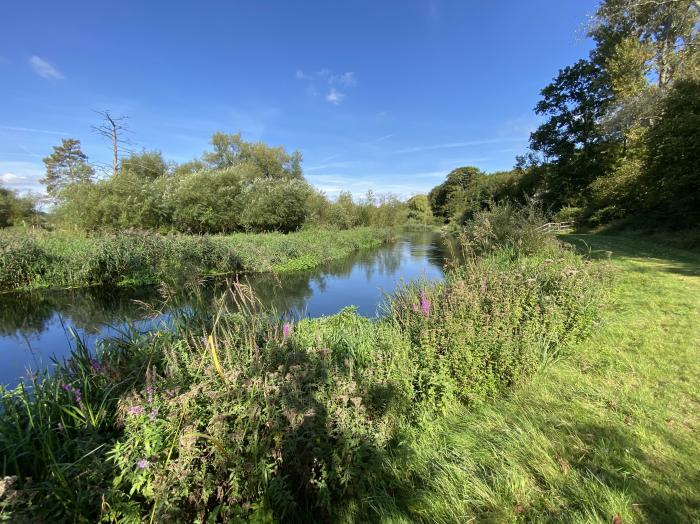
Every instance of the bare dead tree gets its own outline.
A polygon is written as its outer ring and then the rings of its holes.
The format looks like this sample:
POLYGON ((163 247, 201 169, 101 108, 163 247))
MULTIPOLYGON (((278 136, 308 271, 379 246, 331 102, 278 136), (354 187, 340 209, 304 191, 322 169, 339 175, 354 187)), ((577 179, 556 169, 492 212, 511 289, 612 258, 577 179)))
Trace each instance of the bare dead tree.
POLYGON ((102 117, 103 123, 98 126, 92 126, 93 131, 111 141, 113 152, 113 176, 117 177, 118 171, 119 152, 125 146, 131 142, 123 135, 130 132, 126 124, 127 116, 114 117, 107 109, 103 111, 94 111, 102 117))

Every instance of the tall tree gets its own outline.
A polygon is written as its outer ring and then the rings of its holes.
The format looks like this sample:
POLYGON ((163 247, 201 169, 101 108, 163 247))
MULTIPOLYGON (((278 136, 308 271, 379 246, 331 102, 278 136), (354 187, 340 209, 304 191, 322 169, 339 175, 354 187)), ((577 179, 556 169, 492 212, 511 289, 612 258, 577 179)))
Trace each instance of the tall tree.
POLYGON ((682 64, 696 53, 697 29, 700 18, 700 2, 696 0, 604 0, 599 7, 593 20, 589 33, 596 41, 597 46, 594 55, 611 56, 620 43, 632 37, 648 50, 650 67, 654 71, 658 86, 662 91, 668 88, 682 64))
POLYGON ((70 184, 91 181, 94 175, 94 170, 88 163, 88 157, 82 152, 79 139, 62 139, 61 145, 53 146, 53 153, 43 159, 46 170, 45 176, 39 181, 46 186, 47 194, 54 199, 58 198, 62 190, 70 184))

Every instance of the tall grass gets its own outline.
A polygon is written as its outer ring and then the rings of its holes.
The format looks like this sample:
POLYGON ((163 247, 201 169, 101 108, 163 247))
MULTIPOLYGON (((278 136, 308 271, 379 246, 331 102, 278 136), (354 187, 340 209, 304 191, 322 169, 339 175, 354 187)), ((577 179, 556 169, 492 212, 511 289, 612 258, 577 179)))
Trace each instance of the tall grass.
POLYGON ((386 467, 388 455, 402 449, 409 428, 429 427, 441 413, 485 401, 528 379, 532 373, 559 354, 592 325, 601 294, 592 266, 561 245, 544 253, 514 257, 506 249, 468 260, 441 283, 418 282, 401 287, 387 302, 386 315, 375 321, 358 316, 352 308, 337 315, 290 324, 263 310, 247 288, 236 285, 229 291, 238 307, 227 309, 223 299, 212 319, 183 319, 175 333, 156 332, 139 338, 107 342, 95 361, 82 347, 58 373, 32 386, 2 392, 0 455, 4 475, 17 475, 16 492, 2 510, 12 518, 126 521, 327 521, 351 514, 377 496, 390 496, 394 474, 386 467))
POLYGON ((116 234, 88 234, 77 232, 40 232, 16 231, 0 232, 0 292, 51 287, 64 288, 97 285, 151 284, 166 281, 171 282, 187 277, 244 272, 282 271, 306 269, 343 257, 359 249, 374 247, 390 239, 392 234, 388 230, 362 228, 348 231, 317 230, 286 234, 181 235, 177 234, 161 235, 153 232, 127 231, 116 234))

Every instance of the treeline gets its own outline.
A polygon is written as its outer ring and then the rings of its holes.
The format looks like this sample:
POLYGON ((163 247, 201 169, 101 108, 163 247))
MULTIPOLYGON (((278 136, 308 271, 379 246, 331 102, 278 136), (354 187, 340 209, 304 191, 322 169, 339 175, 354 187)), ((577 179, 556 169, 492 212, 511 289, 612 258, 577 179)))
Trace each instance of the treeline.
POLYGON ((595 226, 623 219, 642 226, 688 228, 700 225, 700 55, 697 44, 700 9, 698 2, 683 0, 668 2, 640 2, 636 0, 605 0, 600 4, 587 33, 596 43, 589 57, 561 70, 553 81, 542 90, 535 112, 546 120, 530 135, 530 152, 519 158, 513 171, 488 175, 473 167, 458 168, 449 174, 446 181, 432 190, 429 196, 433 213, 445 220, 463 222, 493 201, 534 199, 558 219, 572 219, 595 226))
MULTIPOLYGON (((47 172, 41 181, 52 204, 49 220, 54 224, 88 230, 146 229, 164 232, 205 233, 255 232, 274 231, 287 232, 310 226, 326 226, 344 229, 362 226, 393 226, 409 223, 431 224, 433 219, 426 195, 420 195, 403 202, 393 195, 376 195, 369 190, 364 198, 356 199, 348 192, 343 192, 334 200, 312 187, 303 176, 300 152, 287 153, 283 147, 271 147, 261 142, 254 143, 243 140, 240 135, 217 132, 212 136, 211 149, 199 158, 183 164, 168 163, 159 151, 144 151, 122 158, 108 176, 98 177, 77 139, 63 139, 44 160, 47 172)), ((31 202, 3 189, 0 198, 12 199, 14 212, 0 214, 0 227, 15 224, 18 218, 35 212, 31 202)))

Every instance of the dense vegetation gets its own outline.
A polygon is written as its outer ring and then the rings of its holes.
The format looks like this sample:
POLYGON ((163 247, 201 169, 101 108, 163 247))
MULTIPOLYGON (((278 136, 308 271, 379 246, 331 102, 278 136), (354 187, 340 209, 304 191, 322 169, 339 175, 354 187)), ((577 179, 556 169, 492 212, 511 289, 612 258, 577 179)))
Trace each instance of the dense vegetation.
POLYGON ((162 234, 140 231, 122 231, 118 234, 11 230, 0 233, 0 291, 35 289, 49 287, 63 288, 98 285, 158 284, 162 282, 179 282, 186 278, 247 272, 286 271, 312 268, 326 262, 344 257, 357 250, 375 247, 391 239, 389 230, 373 228, 357 228, 350 231, 315 230, 287 234, 275 233, 256 234, 204 235, 162 234))
POLYGON ((136 229, 201 234, 210 233, 292 231, 305 227, 321 226, 344 229, 362 226, 391 226, 408 223, 431 224, 434 219, 423 195, 403 202, 390 195, 375 196, 370 190, 363 199, 355 200, 349 192, 343 192, 333 201, 309 185, 303 176, 299 151, 289 154, 282 148, 247 142, 239 134, 229 135, 218 132, 211 137, 212 150, 204 153, 201 158, 180 165, 166 162, 158 151, 144 151, 123 157, 108 176, 97 176, 78 140, 65 138, 45 160, 46 174, 42 181, 52 205, 51 224, 56 227, 90 230, 111 230, 136 229))
POLYGON ((402 449, 405 432, 432 422, 435 415, 458 405, 472 406, 526 380, 544 365, 556 358, 592 326, 601 295, 596 268, 533 224, 523 225, 511 211, 499 209, 500 219, 484 213, 463 238, 467 261, 449 272, 444 283, 411 283, 398 290, 386 305, 386 315, 373 322, 348 309, 333 317, 284 323, 260 307, 244 286, 231 288, 238 308, 219 308, 212 318, 184 317, 173 332, 153 332, 127 340, 104 342, 95 358, 80 346, 71 360, 50 378, 1 394, 0 451, 6 474, 17 475, 16 490, 3 509, 10 518, 134 520, 228 521, 238 519, 301 521, 334 519, 357 512, 371 512, 371 488, 394 489, 382 466, 389 455, 402 449), (485 223, 499 223, 498 231, 486 228, 485 223))
POLYGON ((651 229, 671 228, 689 229, 700 225, 700 56, 697 47, 700 7, 692 0, 680 0, 668 2, 640 2, 636 0, 604 0, 589 27, 589 35, 597 44, 589 57, 561 70, 552 83, 543 89, 535 111, 545 120, 530 136, 530 153, 520 158, 514 171, 486 174, 474 167, 458 168, 451 172, 443 183, 432 190, 429 196, 433 212, 443 219, 462 223, 492 201, 521 201, 533 198, 560 220, 576 219, 580 224, 600 225, 623 219, 651 229))
POLYGON ((39 218, 38 214, 35 208, 36 204, 35 199, 29 196, 20 196, 15 192, 0 186, 0 228, 3 228, 15 225, 26 224, 33 224, 38 222, 39 218))

